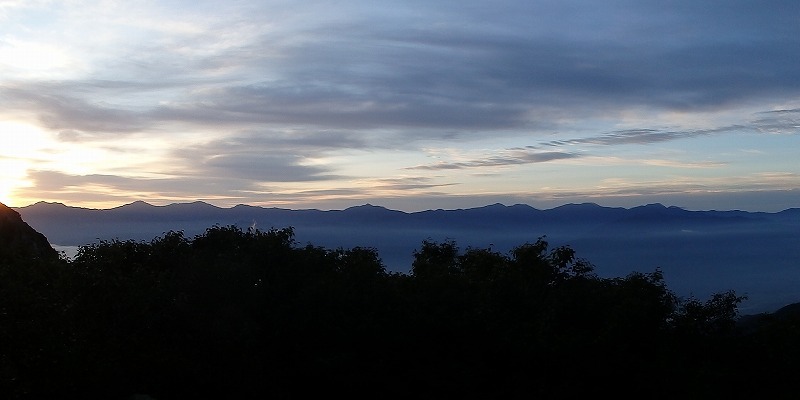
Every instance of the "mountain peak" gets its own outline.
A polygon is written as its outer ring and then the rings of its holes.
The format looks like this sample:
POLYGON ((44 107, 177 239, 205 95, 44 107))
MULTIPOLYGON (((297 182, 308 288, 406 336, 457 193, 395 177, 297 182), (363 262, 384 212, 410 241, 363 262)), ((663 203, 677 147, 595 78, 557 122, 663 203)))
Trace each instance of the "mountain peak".
POLYGON ((198 200, 193 202, 181 203, 173 203, 168 206, 186 207, 196 209, 217 209, 220 207, 198 200))
POLYGON ((126 204, 116 207, 112 208, 115 209, 143 209, 147 208, 156 207, 151 204, 141 200, 138 200, 131 203, 126 204))
POLYGON ((386 209, 385 207, 373 205, 370 203, 365 203, 365 204, 346 208, 345 210, 377 210, 386 209))
POLYGON ((601 206, 595 203, 589 202, 584 202, 582 203, 568 203, 558 206, 557 206, 552 209, 567 209, 588 208, 600 208, 601 206))
POLYGON ((660 203, 650 203, 648 204, 643 205, 635 207, 633 208, 637 209, 664 209, 667 207, 660 203))
POLYGON ((35 203, 31 206, 46 206, 50 205, 55 206, 62 206, 66 207, 67 206, 63 203, 59 202, 51 202, 43 201, 39 201, 35 203))

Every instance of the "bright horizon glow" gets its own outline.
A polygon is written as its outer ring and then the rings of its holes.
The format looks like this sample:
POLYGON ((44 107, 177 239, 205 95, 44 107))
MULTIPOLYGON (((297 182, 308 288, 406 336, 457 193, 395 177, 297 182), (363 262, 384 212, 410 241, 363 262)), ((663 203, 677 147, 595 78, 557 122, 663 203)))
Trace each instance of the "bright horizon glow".
POLYGON ((693 2, 678 3, 666 10, 661 2, 644 1, 624 6, 578 0, 451 3, 437 0, 418 4, 391 1, 376 7, 346 0, 331 6, 278 1, 112 2, 5 2, 0 9, 0 201, 15 208, 45 201, 90 208, 112 208, 139 200, 158 205, 201 200, 224 208, 240 204, 293 208, 341 209, 367 203, 405 211, 475 207, 496 203, 527 204, 539 208, 586 202, 622 207, 658 203, 692 209, 778 211, 800 205, 800 71, 795 66, 800 53, 800 9, 777 3, 730 4, 723 13, 693 2))
POLYGON ((44 134, 34 126, 18 122, 10 122, 0 121, 0 137, 7 138, 0 149, 0 202, 8 205, 16 203, 13 193, 21 189, 31 184, 26 179, 26 172, 34 160, 42 157, 41 150, 46 139, 44 134))

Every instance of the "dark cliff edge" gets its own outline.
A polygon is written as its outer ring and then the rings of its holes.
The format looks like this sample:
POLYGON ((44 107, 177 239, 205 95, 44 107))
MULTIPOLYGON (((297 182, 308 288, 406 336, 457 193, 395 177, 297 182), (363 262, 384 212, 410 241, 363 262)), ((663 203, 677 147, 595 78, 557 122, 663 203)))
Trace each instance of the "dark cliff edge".
POLYGON ((47 238, 41 233, 34 229, 24 221, 18 212, 8 207, 4 204, 0 202, 0 261, 5 261, 14 260, 22 258, 35 259, 56 259, 59 257, 58 253, 50 244, 47 238))

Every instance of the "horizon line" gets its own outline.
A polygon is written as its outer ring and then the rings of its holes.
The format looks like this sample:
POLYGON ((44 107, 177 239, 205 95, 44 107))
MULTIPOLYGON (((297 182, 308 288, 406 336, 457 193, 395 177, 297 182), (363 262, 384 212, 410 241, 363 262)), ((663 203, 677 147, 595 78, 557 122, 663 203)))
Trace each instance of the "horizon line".
POLYGON ((40 204, 59 205, 71 208, 102 211, 108 211, 133 206, 138 204, 151 207, 158 208, 180 205, 200 204, 223 210, 239 207, 252 207, 264 209, 278 209, 296 211, 310 210, 321 211, 344 211, 349 209, 369 206, 410 214, 429 211, 450 211, 467 210, 498 206, 508 207, 523 206, 542 211, 552 210, 567 206, 578 206, 585 205, 611 209, 623 209, 628 210, 641 207, 652 206, 661 206, 665 208, 675 208, 686 211, 706 212, 736 212, 773 214, 800 208, 800 207, 790 207, 777 211, 751 211, 734 208, 728 209, 695 209, 658 202, 649 202, 629 207, 621 206, 609 206, 590 201, 580 202, 564 202, 559 205, 547 208, 541 208, 525 203, 515 203, 511 204, 500 202, 489 203, 482 205, 470 207, 442 208, 430 208, 413 211, 406 211, 368 202, 356 204, 342 208, 320 208, 316 207, 302 208, 283 207, 241 203, 230 206, 220 206, 205 200, 181 201, 159 204, 154 204, 144 200, 136 200, 116 206, 105 208, 100 208, 68 205, 66 202, 41 200, 24 206, 9 206, 1 202, 0 203, 12 209, 22 209, 32 207, 40 204))

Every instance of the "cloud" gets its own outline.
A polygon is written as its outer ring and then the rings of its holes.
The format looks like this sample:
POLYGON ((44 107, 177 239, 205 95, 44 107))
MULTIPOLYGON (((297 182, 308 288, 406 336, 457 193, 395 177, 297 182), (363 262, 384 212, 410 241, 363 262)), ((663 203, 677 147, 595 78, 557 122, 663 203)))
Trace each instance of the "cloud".
POLYGON ((132 10, 119 6, 102 8, 105 16, 125 9, 145 19, 117 17, 121 25, 149 40, 133 40, 128 47, 108 54, 125 56, 95 61, 94 68, 113 68, 117 81, 86 79, 59 83, 23 82, 4 90, 9 106, 37 115, 47 128, 91 132, 126 132, 148 130, 165 124, 260 129, 279 126, 381 131, 384 136, 417 138, 421 129, 438 138, 441 130, 482 131, 559 125, 553 115, 572 112, 583 118, 605 115, 611 109, 638 107, 696 112, 761 99, 793 99, 800 91, 800 72, 793 65, 800 56, 799 33, 789 12, 772 3, 757 8, 738 2, 714 9, 679 2, 669 8, 645 1, 623 9, 583 2, 525 4, 513 1, 496 8, 474 3, 456 9, 436 2, 425 5, 426 14, 402 4, 391 16, 380 9, 343 4, 326 18, 293 7, 265 5, 198 6, 166 27, 163 7, 132 10), (192 17, 199 27, 176 29, 192 17), (222 19, 216 21, 203 12, 212 11, 222 19), (270 9, 285 17, 284 22, 271 15, 270 9))
POLYGON ((756 119, 751 124, 754 128, 760 132, 779 134, 796 134, 800 133, 800 109, 788 109, 784 110, 778 110, 762 112, 758 113, 756 119))
POLYGON ((31 85, 27 87, 11 86, 0 86, 0 97, 3 101, 5 108, 2 112, 7 114, 17 112, 35 115, 44 127, 53 130, 65 130, 95 132, 129 133, 142 130, 146 125, 143 117, 134 111, 91 103, 79 97, 74 97, 68 94, 62 94, 59 90, 48 85, 31 85))
POLYGON ((527 148, 554 147, 587 144, 593 145, 608 146, 630 144, 648 144, 693 137, 707 135, 714 131, 708 130, 680 131, 667 131, 655 129, 630 129, 626 130, 612 132, 590 137, 560 140, 545 142, 539 145, 529 146, 527 148))
POLYGON ((272 150, 280 153, 293 152, 314 155, 334 149, 357 149, 367 147, 366 141, 359 135, 353 132, 330 130, 286 129, 288 130, 262 130, 238 133, 206 143, 203 147, 225 152, 268 151, 272 150))
POLYGON ((552 151, 553 152, 526 152, 518 151, 513 154, 509 154, 504 156, 492 156, 484 159, 480 159, 458 162, 441 162, 433 164, 413 166, 407 169, 426 170, 448 170, 472 168, 487 167, 493 167, 526 164, 547 162, 557 160, 568 159, 580 157, 580 155, 572 153, 552 151))
POLYGON ((234 136, 198 144, 187 145, 172 152, 174 160, 193 176, 202 176, 219 178, 242 179, 258 182, 298 182, 342 179, 343 177, 332 173, 326 166, 314 164, 311 160, 317 157, 321 157, 323 152, 330 149, 332 140, 337 143, 333 147, 357 145, 357 141, 349 138, 346 134, 334 133, 306 136, 302 134, 297 136, 282 134, 261 133, 244 136, 234 136))
POLYGON ((286 156, 279 155, 247 153, 249 154, 221 155, 209 156, 198 165, 199 172, 209 173, 213 176, 234 177, 262 182, 292 182, 332 180, 342 177, 332 175, 325 175, 326 169, 321 167, 301 165, 302 157, 288 155, 286 156))
POLYGON ((397 178, 393 178, 377 179, 371 182, 371 187, 380 191, 388 190, 389 191, 408 191, 424 189, 425 190, 442 187, 457 185, 457 183, 436 183, 429 177, 401 177, 397 178))
POLYGON ((651 128, 628 129, 603 133, 598 135, 580 138, 556 140, 527 146, 523 149, 535 149, 582 145, 610 146, 634 144, 643 145, 690 138, 718 135, 736 132, 771 133, 782 134, 795 134, 800 132, 800 109, 789 109, 787 110, 763 111, 755 113, 752 119, 746 120, 739 124, 727 125, 704 129, 694 129, 670 130, 651 128))
POLYGON ((95 204, 122 203, 129 202, 132 193, 136 199, 163 201, 167 200, 179 201, 203 199, 219 199, 244 198, 236 191, 248 187, 246 182, 235 180, 205 179, 201 177, 145 177, 98 174, 79 175, 46 170, 33 170, 28 172, 27 178, 33 186, 16 188, 15 197, 51 201, 58 201, 70 203, 95 204))
POLYGON ((414 92, 413 88, 365 87, 341 88, 332 83, 312 84, 300 81, 289 81, 281 83, 272 82, 245 86, 232 86, 201 93, 189 101, 160 107, 152 112, 156 119, 201 122, 208 122, 216 124, 260 124, 268 126, 280 125, 322 127, 336 129, 378 129, 400 127, 410 128, 489 129, 512 127, 521 124, 522 110, 514 106, 504 106, 481 103, 476 104, 465 100, 441 98, 414 92))
MULTIPOLYGON (((479 22, 479 14, 463 15, 456 13, 438 24, 425 26, 424 22, 393 21, 397 24, 408 23, 411 29, 400 29, 398 25, 351 22, 319 27, 304 32, 306 41, 284 43, 276 71, 289 82, 314 82, 379 99, 376 89, 384 93, 412 93, 436 96, 445 101, 459 100, 467 104, 492 104, 508 111, 526 107, 580 105, 585 113, 593 107, 599 114, 609 106, 626 107, 646 105, 677 110, 710 109, 755 98, 790 97, 800 89, 800 75, 791 62, 800 55, 797 38, 787 34, 793 28, 779 29, 764 26, 747 30, 749 40, 741 40, 741 27, 718 21, 711 13, 699 20, 697 15, 671 10, 667 22, 658 21, 647 2, 625 10, 574 6, 573 16, 558 12, 562 19, 549 21, 527 9, 526 19, 503 14, 503 30, 488 22, 479 22), (683 29, 696 34, 689 40, 677 40, 683 29), (704 37, 708 25, 725 30, 704 37), (629 15, 628 21, 612 15, 617 12, 629 15), (457 23, 455 18, 463 18, 476 24, 457 23), (651 23, 664 31, 653 30, 651 23)), ((769 15, 762 12, 762 18, 784 20, 776 6, 769 15)), ((745 19, 750 10, 734 7, 738 18, 745 19)))

